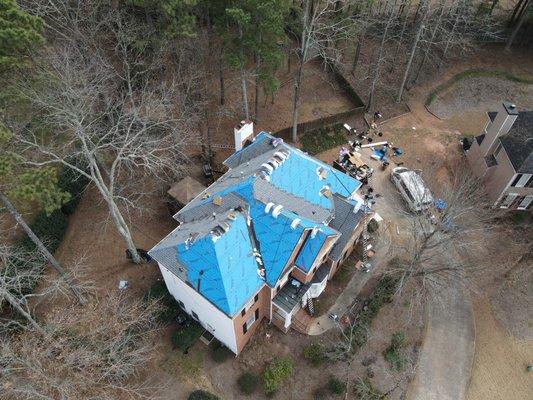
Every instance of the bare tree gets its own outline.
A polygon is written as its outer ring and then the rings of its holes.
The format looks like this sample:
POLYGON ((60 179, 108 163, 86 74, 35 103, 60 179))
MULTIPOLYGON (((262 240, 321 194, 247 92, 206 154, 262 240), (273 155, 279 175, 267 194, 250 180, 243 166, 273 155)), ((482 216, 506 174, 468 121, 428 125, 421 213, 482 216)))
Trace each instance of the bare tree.
POLYGON ((5 311, 4 306, 8 305, 16 314, 6 313, 0 319, 0 331, 6 332, 12 329, 28 328, 41 334, 45 334, 44 329, 34 317, 34 309, 42 298, 53 299, 57 296, 67 296, 68 290, 74 288, 76 293, 85 298, 82 293, 90 289, 90 284, 81 278, 83 259, 70 268, 69 273, 64 272, 59 280, 54 276, 42 275, 47 259, 41 253, 31 252, 21 246, 9 245, 5 241, 0 244, 0 310, 5 311), (39 281, 41 285, 39 291, 35 292, 35 287, 39 281), (79 283, 74 286, 73 280, 79 283), (17 315, 23 318, 21 322, 17 315), (65 282, 69 282, 67 289, 65 282))
POLYGON ((298 39, 298 47, 296 50, 299 61, 298 69, 294 81, 294 90, 292 118, 292 141, 297 142, 297 128, 299 117, 299 108, 301 91, 304 77, 304 68, 307 63, 314 59, 321 58, 327 63, 336 63, 340 57, 340 51, 331 44, 346 38, 353 27, 350 18, 345 15, 343 7, 337 7, 339 2, 334 0, 323 0, 319 1, 309 0, 302 1, 300 32, 298 39))
MULTIPOLYGON (((21 125, 15 137, 27 154, 36 152, 40 156, 30 163, 37 166, 56 164, 68 168, 85 177, 96 187, 108 207, 112 220, 137 264, 141 261, 134 242, 129 224, 123 210, 136 206, 136 197, 144 193, 140 178, 149 173, 152 178, 166 178, 180 173, 187 160, 187 146, 196 143, 196 130, 200 120, 198 82, 198 72, 180 63, 186 54, 173 54, 175 66, 162 71, 160 58, 166 58, 165 49, 149 58, 145 49, 135 50, 135 39, 139 34, 135 22, 118 10, 110 9, 98 20, 72 20, 68 33, 78 35, 63 41, 57 38, 57 45, 44 56, 45 62, 40 71, 46 78, 42 87, 20 83, 20 93, 33 107, 45 126, 57 133, 44 141, 39 132, 28 125, 21 125), (82 169, 72 160, 82 160, 88 166, 87 170, 82 169), (114 46, 111 52, 107 47, 110 41, 114 46)), ((94 17, 95 12, 87 14, 94 17)), ((73 15, 77 18, 88 17, 73 15)))
MULTIPOLYGON (((496 223, 498 212, 491 208, 480 181, 470 174, 467 166, 463 165, 450 170, 450 182, 442 184, 439 191, 435 193, 441 201, 439 203, 440 210, 417 213, 406 213, 405 218, 406 228, 408 236, 404 243, 398 245, 397 252, 398 260, 388 266, 388 273, 398 278, 398 294, 401 296, 408 293, 420 304, 429 299, 439 299, 440 292, 454 283, 470 289, 477 273, 485 267, 487 258, 485 250, 490 239, 497 234, 496 223)), ((425 174, 432 177, 431 181, 435 180, 435 174, 425 174)))
POLYGON ((0 376, 3 398, 8 399, 114 399, 118 398, 147 399, 156 396, 158 389, 137 374, 145 366, 153 352, 153 336, 157 328, 157 304, 144 304, 140 301, 117 294, 108 294, 105 300, 95 305, 87 306, 81 314, 77 308, 61 309, 49 317, 45 329, 47 335, 39 337, 30 331, 24 331, 16 336, 6 335, 0 338, 0 362, 3 371, 0 376), (135 377, 135 383, 130 379, 135 377))

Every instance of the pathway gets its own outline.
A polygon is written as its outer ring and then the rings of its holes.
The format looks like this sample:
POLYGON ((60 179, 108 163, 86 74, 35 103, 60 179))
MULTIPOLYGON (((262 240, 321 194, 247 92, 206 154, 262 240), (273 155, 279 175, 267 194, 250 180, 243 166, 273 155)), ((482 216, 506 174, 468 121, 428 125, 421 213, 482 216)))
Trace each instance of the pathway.
POLYGON ((475 346, 475 328, 472 305, 469 293, 462 288, 459 284, 455 283, 442 294, 447 304, 429 304, 426 323, 426 335, 420 352, 416 376, 410 386, 407 398, 411 400, 464 400, 470 378, 475 346))

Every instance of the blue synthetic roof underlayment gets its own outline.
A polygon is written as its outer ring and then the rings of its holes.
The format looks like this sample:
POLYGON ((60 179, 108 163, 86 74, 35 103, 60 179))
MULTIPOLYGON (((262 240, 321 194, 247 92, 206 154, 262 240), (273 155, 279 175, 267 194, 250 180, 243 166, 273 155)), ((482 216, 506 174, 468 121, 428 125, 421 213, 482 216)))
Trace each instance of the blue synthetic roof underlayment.
POLYGON ((316 259, 324 243, 329 236, 323 232, 320 228, 316 233, 314 237, 309 236, 303 246, 294 263, 301 269, 306 272, 310 270, 312 265, 316 259))
POLYGON ((185 244, 178 244, 177 249, 177 260, 187 267, 187 276, 191 285, 220 309, 230 316, 241 310, 244 305, 257 291, 263 283, 258 274, 258 265, 252 253, 253 247, 248 232, 245 218, 242 214, 238 213, 235 221, 231 221, 230 228, 227 232, 214 241, 210 234, 194 242, 186 249, 185 244))
POLYGON ((272 208, 269 213, 265 213, 265 204, 254 199, 253 192, 253 184, 240 186, 236 193, 246 199, 250 207, 249 214, 253 222, 253 228, 257 239, 259 243, 260 251, 266 272, 266 281, 269 286, 274 287, 305 229, 311 226, 310 221, 301 218, 302 222, 293 228, 290 226, 294 218, 298 218, 298 215, 288 212, 282 212, 276 217, 271 216, 272 208))
POLYGON ((319 193, 326 185, 332 193, 337 193, 345 197, 349 197, 352 193, 360 187, 361 183, 345 174, 315 160, 298 150, 291 149, 289 157, 276 169, 270 175, 270 183, 279 188, 296 196, 327 209, 332 209, 333 205, 331 199, 319 193), (317 172, 318 167, 326 168, 327 173, 325 179, 319 179, 317 172))

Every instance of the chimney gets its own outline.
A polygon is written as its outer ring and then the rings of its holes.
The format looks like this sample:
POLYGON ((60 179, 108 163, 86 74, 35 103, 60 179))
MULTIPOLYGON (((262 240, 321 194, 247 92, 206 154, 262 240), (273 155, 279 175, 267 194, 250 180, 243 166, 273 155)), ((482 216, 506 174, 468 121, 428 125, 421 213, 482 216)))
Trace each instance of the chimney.
POLYGON ((254 135, 253 128, 253 122, 248 120, 244 120, 237 124, 234 129, 235 151, 238 151, 242 149, 244 144, 247 140, 252 140, 254 135))
POLYGON ((504 101, 498 109, 495 119, 489 125, 487 128, 485 137, 480 147, 483 155, 486 156, 494 150, 496 139, 500 136, 507 134, 513 125, 518 115, 518 111, 516 105, 510 102, 504 101))

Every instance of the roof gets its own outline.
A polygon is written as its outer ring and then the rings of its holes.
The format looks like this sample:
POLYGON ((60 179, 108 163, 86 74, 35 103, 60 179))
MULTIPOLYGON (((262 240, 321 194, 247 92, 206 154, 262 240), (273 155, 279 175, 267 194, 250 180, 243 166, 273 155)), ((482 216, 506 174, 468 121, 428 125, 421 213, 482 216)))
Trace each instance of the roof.
POLYGON ((347 200, 337 195, 333 196, 335 208, 334 206, 335 213, 334 217, 330 225, 330 227, 338 231, 341 235, 331 250, 330 257, 333 261, 337 261, 342 257, 342 253, 346 245, 350 239, 352 233, 357 227, 366 212, 370 214, 371 210, 367 208, 360 202, 347 200))
POLYGON ((519 173, 533 174, 533 111, 520 111, 517 117, 508 133, 499 137, 500 140, 516 172, 519 173))
POLYGON ((226 160, 230 170, 214 183, 200 193, 174 216, 181 224, 150 251, 150 255, 179 278, 186 282, 225 313, 231 316, 238 312, 264 283, 274 288, 288 267, 293 267, 288 261, 293 260, 303 271, 309 271, 326 239, 340 240, 345 232, 349 236, 348 226, 356 227, 360 219, 354 211, 361 207, 362 202, 355 192, 362 185, 356 180, 265 133, 260 133, 252 143, 226 160), (342 217, 347 226, 335 220, 340 217, 336 209, 339 199, 347 199, 343 209, 350 209, 354 218, 343 212, 342 217), (303 242, 300 253, 294 254, 298 243, 303 242))
POLYGON ((187 176, 178 182, 174 183, 167 192, 171 196, 181 204, 186 204, 189 202, 205 189, 205 186, 189 176, 187 176))

